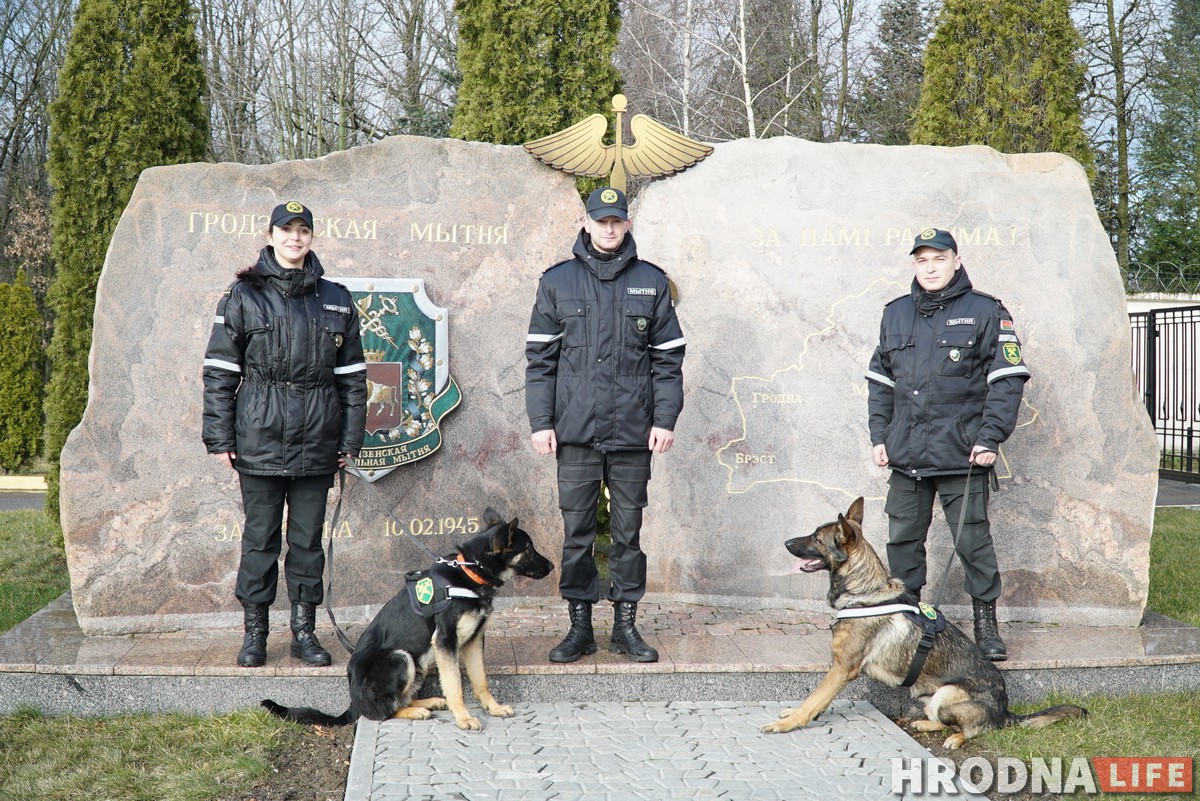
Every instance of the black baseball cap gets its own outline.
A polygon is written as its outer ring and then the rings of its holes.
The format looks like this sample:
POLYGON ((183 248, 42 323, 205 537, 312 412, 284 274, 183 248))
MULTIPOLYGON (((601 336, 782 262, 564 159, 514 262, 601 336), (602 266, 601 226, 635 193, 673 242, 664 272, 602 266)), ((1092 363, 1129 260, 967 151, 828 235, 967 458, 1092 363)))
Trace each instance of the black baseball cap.
POLYGON ((952 250, 958 253, 958 247, 954 237, 947 231, 942 229, 928 228, 918 234, 910 251, 910 255, 914 254, 919 248, 930 247, 940 250, 952 250))
POLYGON ((616 217, 622 220, 628 220, 628 205, 625 193, 620 190, 610 187, 600 187, 592 192, 587 199, 586 208, 588 216, 594 220, 600 220, 606 217, 616 217))
POLYGON ((274 207, 270 217, 270 226, 279 227, 295 219, 302 219, 311 230, 314 226, 313 214, 310 209, 296 201, 289 201, 274 207))

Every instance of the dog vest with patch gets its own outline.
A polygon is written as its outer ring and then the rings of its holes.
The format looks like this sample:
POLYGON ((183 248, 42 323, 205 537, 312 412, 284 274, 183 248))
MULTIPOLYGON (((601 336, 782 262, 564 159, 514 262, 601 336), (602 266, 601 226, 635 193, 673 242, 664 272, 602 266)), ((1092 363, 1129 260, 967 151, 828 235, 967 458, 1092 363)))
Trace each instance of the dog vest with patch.
POLYGON ((903 614, 912 623, 922 629, 922 634, 908 672, 900 687, 910 687, 915 683, 932 648, 936 635, 945 629, 948 621, 939 610, 929 604, 921 602, 917 607, 907 604, 890 604, 868 607, 859 607, 837 610, 836 619, 879 616, 897 613, 903 614))
POLYGON ((444 576, 427 569, 405 573, 406 588, 411 607, 416 614, 426 618, 431 618, 442 612, 454 598, 480 598, 479 594, 471 590, 451 585, 444 576))

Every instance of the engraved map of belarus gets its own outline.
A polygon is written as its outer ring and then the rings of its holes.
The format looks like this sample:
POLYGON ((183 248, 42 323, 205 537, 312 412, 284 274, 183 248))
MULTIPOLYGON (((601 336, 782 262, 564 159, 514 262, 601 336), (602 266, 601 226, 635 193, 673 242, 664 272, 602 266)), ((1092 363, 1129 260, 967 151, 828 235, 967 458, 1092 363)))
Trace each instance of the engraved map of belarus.
MULTIPOLYGON (((866 426, 867 384, 862 377, 875 344, 876 327, 862 322, 878 316, 884 304, 910 290, 908 282, 878 278, 863 290, 833 302, 826 317, 804 338, 794 362, 760 375, 734 375, 730 390, 742 427, 742 435, 716 450, 717 461, 727 472, 726 491, 734 495, 750 491, 759 485, 777 482, 799 482, 842 493, 851 499, 861 494, 860 465, 846 464, 842 474, 822 455, 841 454, 870 461, 870 444, 866 426), (830 425, 814 425, 805 413, 820 399, 848 412, 830 425), (847 350, 863 354, 859 363, 846 358, 847 350)), ((1033 425, 1039 414, 1026 398, 1017 430, 1033 425)), ((1003 445, 996 473, 1001 480, 1012 477, 1003 445)))

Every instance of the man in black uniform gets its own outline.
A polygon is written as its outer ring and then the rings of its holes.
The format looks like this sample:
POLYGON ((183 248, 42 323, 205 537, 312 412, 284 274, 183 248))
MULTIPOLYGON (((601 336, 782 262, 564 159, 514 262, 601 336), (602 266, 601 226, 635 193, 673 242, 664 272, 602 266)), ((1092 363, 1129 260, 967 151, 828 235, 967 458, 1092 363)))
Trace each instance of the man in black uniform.
POLYGON ((682 366, 686 344, 675 313, 667 276, 660 268, 637 257, 624 192, 604 186, 589 195, 584 226, 575 243, 572 258, 551 267, 541 277, 527 337, 526 404, 535 452, 557 456, 559 500, 565 526, 560 592, 568 604, 571 625, 565 639, 548 654, 553 662, 571 662, 596 651, 592 626, 592 605, 600 599, 599 579, 593 553, 597 504, 602 482, 609 488, 612 544, 609 556, 611 582, 607 594, 616 612, 609 650, 642 662, 657 662, 658 652, 644 641, 635 626, 637 605, 646 590, 646 557, 640 548, 640 531, 651 471, 651 453, 666 453, 673 444, 675 423, 683 405, 682 366))
POLYGON ((892 469, 885 511, 889 516, 888 558, 891 571, 918 595, 926 580, 925 538, 932 520, 932 503, 936 492, 952 531, 957 525, 970 471, 969 499, 963 530, 956 533, 956 550, 964 566, 964 587, 973 600, 975 640, 989 659, 1001 662, 1007 655, 995 618, 995 602, 1002 589, 987 513, 990 481, 998 447, 1015 429, 1024 386, 1031 374, 1025 365, 1011 316, 999 300, 973 289, 950 232, 928 228, 916 238, 911 252, 915 277, 909 294, 892 301, 884 308, 879 343, 868 370, 869 422, 875 464, 892 469))

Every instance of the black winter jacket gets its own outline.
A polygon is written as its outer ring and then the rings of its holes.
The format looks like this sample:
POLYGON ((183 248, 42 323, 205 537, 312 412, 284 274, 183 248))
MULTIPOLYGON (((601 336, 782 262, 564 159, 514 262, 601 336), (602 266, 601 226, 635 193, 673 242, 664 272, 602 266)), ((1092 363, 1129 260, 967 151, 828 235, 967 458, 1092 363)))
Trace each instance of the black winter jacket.
POLYGON ((362 351, 357 310, 347 288, 322 278, 324 268, 311 252, 301 270, 286 270, 278 264, 270 247, 266 247, 252 269, 241 274, 219 302, 203 366, 204 395, 203 440, 209 453, 236 452, 235 468, 246 474, 282 476, 330 475, 338 470, 338 453, 359 454, 365 435, 366 368, 362 351))
POLYGON ((633 236, 627 234, 618 252, 609 256, 592 252, 586 232, 581 231, 573 249, 574 258, 547 269, 540 282, 527 336, 526 406, 532 432, 554 428, 557 442, 614 451, 647 449, 651 426, 673 431, 683 404, 682 366, 686 343, 674 310, 666 274, 659 267, 638 258, 633 236))
POLYGON ((1025 382, 1030 378, 1010 314, 998 299, 974 290, 964 268, 960 268, 953 282, 938 293, 925 293, 914 279, 910 294, 896 299, 884 308, 879 342, 868 371, 869 428, 873 445, 885 444, 891 468, 913 477, 964 474, 968 471, 970 452, 976 443, 994 451, 1015 429, 1025 382))

